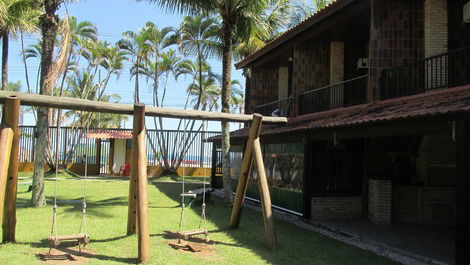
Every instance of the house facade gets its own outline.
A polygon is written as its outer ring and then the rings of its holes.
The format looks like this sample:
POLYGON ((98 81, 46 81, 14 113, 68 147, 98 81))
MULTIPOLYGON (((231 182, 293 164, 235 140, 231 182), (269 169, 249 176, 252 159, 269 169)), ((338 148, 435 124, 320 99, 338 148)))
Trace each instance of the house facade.
MULTIPOLYGON (((277 38, 236 65, 247 73, 245 112, 288 117, 288 125, 264 127, 262 131, 266 166, 274 204, 313 220, 348 219, 366 219, 376 225, 416 224, 452 227, 455 231, 455 256, 444 260, 448 263, 465 264, 465 242, 470 235, 469 190, 470 71, 470 1, 444 0, 337 0, 277 38)), ((232 133, 232 174, 236 179, 247 133, 247 128, 232 133)), ((253 185, 251 195, 256 198, 257 190, 253 185)))

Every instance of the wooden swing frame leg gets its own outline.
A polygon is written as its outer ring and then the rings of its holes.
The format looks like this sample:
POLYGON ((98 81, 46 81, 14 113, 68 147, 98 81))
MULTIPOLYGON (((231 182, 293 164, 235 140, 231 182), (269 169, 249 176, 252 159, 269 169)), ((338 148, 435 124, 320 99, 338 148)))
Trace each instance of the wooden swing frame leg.
POLYGON ((243 158, 242 165, 231 216, 229 227, 234 229, 239 227, 241 212, 248 187, 248 183, 252 170, 253 162, 255 162, 258 175, 258 182, 263 213, 265 232, 268 248, 274 251, 277 247, 277 242, 274 227, 270 194, 266 175, 264 165, 259 137, 260 135, 262 120, 263 116, 259 114, 254 114, 251 124, 248 139, 243 158))

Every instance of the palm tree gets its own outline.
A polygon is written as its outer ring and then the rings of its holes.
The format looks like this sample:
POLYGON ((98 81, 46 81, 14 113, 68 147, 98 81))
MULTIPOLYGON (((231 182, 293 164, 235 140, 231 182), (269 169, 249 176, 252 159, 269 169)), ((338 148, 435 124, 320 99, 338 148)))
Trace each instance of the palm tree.
POLYGON ((142 71, 144 67, 144 63, 147 59, 148 53, 151 48, 147 41, 149 33, 144 28, 135 32, 131 31, 127 31, 123 33, 125 38, 119 41, 119 44, 122 49, 128 52, 131 57, 132 63, 133 65, 131 69, 131 77, 135 77, 135 81, 134 102, 140 102, 139 91, 140 90, 139 83, 139 75, 142 71))
MULTIPOLYGON (((179 43, 183 54, 196 56, 198 64, 198 79, 203 81, 203 66, 207 58, 215 53, 219 44, 216 40, 219 30, 216 18, 210 18, 200 15, 195 17, 191 16, 185 17, 179 28, 179 43)), ((201 99, 199 96, 195 105, 197 110, 199 106, 201 99)), ((204 82, 200 82, 199 88, 202 92, 203 88, 204 82)), ((198 94, 202 96, 202 93, 198 94)))
MULTIPOLYGON (((222 64, 223 70, 222 95, 222 112, 230 112, 231 86, 231 77, 233 54, 234 42, 237 34, 242 38, 247 38, 254 27, 262 27, 268 25, 262 19, 262 15, 270 6, 271 0, 220 0, 216 1, 198 0, 139 0, 155 3, 168 10, 182 13, 197 14, 201 13, 204 15, 213 14, 220 17, 222 26, 222 64)), ((230 128, 228 122, 222 122, 222 151, 224 174, 224 198, 227 203, 232 203, 233 199, 230 176, 229 152, 230 146, 230 128)))
MULTIPOLYGON (((40 25, 42 34, 41 51, 41 61, 40 94, 47 95, 52 95, 53 88, 56 86, 55 81, 52 77, 59 74, 61 66, 54 72, 54 66, 66 65, 66 60, 65 51, 61 54, 62 58, 54 65, 54 49, 59 26, 59 22, 56 13, 60 6, 64 0, 44 0, 40 2, 45 11, 40 20, 40 25)), ((33 176, 32 193, 32 197, 31 202, 34 207, 41 207, 46 204, 44 189, 44 167, 46 159, 45 153, 47 146, 47 139, 49 120, 49 110, 46 108, 38 108, 37 113, 37 137, 35 151, 35 167, 33 176)), ((64 40, 63 44, 67 44, 64 40)))
POLYGON ((291 3, 291 8, 292 10, 290 20, 288 27, 293 27, 312 15, 316 12, 322 9, 335 0, 313 0, 312 3, 310 1, 302 0, 292 0, 291 3))
POLYGON ((2 0, 2 9, 4 9, 2 17, 0 21, 0 34, 2 38, 2 90, 6 90, 8 85, 8 65, 9 43, 10 36, 17 37, 20 32, 32 32, 37 30, 38 19, 41 14, 37 1, 29 0, 2 0))

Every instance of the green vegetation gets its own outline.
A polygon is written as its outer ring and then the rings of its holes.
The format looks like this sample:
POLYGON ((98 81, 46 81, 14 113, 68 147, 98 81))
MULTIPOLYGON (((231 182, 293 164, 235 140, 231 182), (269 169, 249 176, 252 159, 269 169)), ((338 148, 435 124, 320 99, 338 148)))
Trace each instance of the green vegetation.
MULTIPOLYGON (((150 217, 152 248, 152 264, 329 264, 395 264, 389 260, 370 253, 305 230, 276 219, 276 226, 279 242, 279 250, 272 252, 267 250, 265 246, 262 217, 261 213, 250 209, 244 209, 240 229, 236 230, 228 230, 230 208, 224 207, 221 200, 213 197, 207 208, 208 220, 207 228, 211 231, 211 239, 215 242, 208 246, 213 250, 205 254, 185 252, 171 248, 168 244, 172 240, 170 231, 177 231, 180 214, 179 199, 181 185, 173 183, 150 183, 149 188, 150 217)), ((126 237, 126 229, 128 182, 122 181, 115 182, 89 181, 88 186, 88 231, 92 239, 88 249, 97 254, 90 258, 89 264, 121 264, 134 263, 137 255, 137 236, 126 237)), ((48 205, 42 208, 33 208, 29 206, 30 194, 26 192, 28 186, 20 184, 18 194, 18 218, 17 243, 0 245, 0 264, 44 264, 35 255, 47 251, 47 244, 44 240, 49 234, 52 218, 52 204, 55 182, 47 179, 45 188, 48 205)), ((58 228, 60 234, 78 233, 81 215, 82 182, 74 180, 58 181, 58 197, 59 201, 58 218, 58 228)), ((196 201, 185 213, 185 229, 196 229, 199 223, 200 201, 196 201)), ((193 189, 200 186, 188 183, 188 189, 193 189)))

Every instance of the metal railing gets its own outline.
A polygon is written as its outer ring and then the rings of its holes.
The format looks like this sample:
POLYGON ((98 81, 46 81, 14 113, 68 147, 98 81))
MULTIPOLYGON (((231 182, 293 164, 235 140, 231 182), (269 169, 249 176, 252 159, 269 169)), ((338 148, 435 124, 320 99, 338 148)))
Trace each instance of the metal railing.
POLYGON ((383 70, 381 74, 381 86, 380 93, 381 99, 386 99, 421 93, 429 90, 441 88, 452 87, 470 83, 470 47, 466 47, 442 54, 426 58, 412 63, 389 69, 383 70))
POLYGON ((271 116, 286 117, 290 114, 291 104, 291 97, 279 100, 265 104, 261 105, 255 107, 255 112, 258 113, 262 114, 264 116, 271 116))
POLYGON ((299 114, 304 114, 329 110, 336 108, 354 105, 365 103, 367 100, 367 91, 368 75, 364 75, 331 85, 308 91, 299 94, 299 114))
MULTIPOLYGON (((150 128, 147 132, 147 164, 150 166, 155 166, 162 163, 162 147, 168 150, 169 159, 173 159, 185 149, 186 154, 182 163, 185 167, 211 167, 210 163, 212 148, 212 143, 204 140, 221 134, 217 131, 188 131, 168 130, 158 131, 150 128), (157 139, 159 131, 165 140, 160 145, 157 139), (157 152, 156 154, 151 146, 153 144, 157 152)), ((55 158, 55 151, 59 150, 59 159, 61 163, 67 160, 76 164, 81 164, 84 162, 82 158, 86 154, 90 164, 96 163, 97 159, 97 139, 85 138, 86 130, 80 128, 62 127, 60 135, 59 148, 56 150, 56 137, 58 136, 56 127, 49 127, 49 141, 51 153, 55 158), (74 143, 76 143, 75 149, 71 149, 74 143)), ((35 138, 36 130, 36 126, 20 126, 20 162, 34 162, 34 156, 36 140, 35 138)), ((101 152, 101 164, 109 159, 109 142, 103 141, 101 152)), ((125 131, 132 132, 129 129, 111 129, 114 131, 125 131)))

